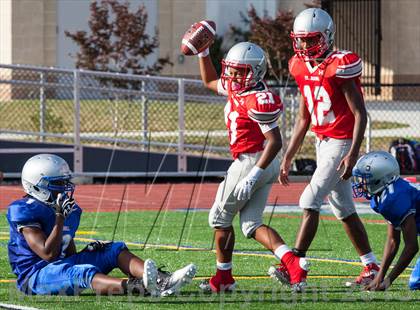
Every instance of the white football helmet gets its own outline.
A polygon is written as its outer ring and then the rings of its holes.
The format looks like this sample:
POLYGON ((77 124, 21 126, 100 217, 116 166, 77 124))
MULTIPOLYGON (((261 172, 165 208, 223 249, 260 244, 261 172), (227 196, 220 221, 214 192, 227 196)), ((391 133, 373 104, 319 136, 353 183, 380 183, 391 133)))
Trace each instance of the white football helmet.
POLYGON ((332 46, 334 39, 335 29, 333 21, 330 15, 324 10, 317 8, 308 8, 298 14, 294 21, 293 30, 291 33, 291 37, 293 40, 293 47, 296 54, 306 60, 315 59, 321 57, 332 46), (308 39, 312 38, 315 42, 312 46, 305 48, 302 47, 302 38, 308 39))
POLYGON ((226 56, 222 61, 222 71, 221 78, 223 87, 229 91, 240 92, 253 87, 254 86, 263 79, 267 69, 267 59, 264 50, 256 44, 249 42, 239 42, 231 48, 226 56), (235 79, 230 73, 230 68, 242 71, 244 78, 235 79))
POLYGON ((383 151, 375 151, 364 155, 358 160, 353 170, 353 181, 352 179, 353 193, 353 197, 363 197, 370 199, 374 195, 379 193, 390 184, 399 178, 400 174, 400 169, 397 161, 390 153, 383 151))
POLYGON ((50 154, 40 154, 34 156, 27 160, 22 170, 21 179, 24 190, 27 194, 47 204, 52 204, 55 202, 57 194, 62 193, 72 197, 75 187, 70 181, 72 177, 72 173, 66 161, 62 158, 56 155, 50 154))

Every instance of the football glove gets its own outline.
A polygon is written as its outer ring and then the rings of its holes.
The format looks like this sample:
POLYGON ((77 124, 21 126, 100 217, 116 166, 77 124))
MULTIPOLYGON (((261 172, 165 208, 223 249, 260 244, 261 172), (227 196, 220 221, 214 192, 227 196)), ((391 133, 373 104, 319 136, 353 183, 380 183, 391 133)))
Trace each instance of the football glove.
POLYGON ((237 200, 249 200, 251 197, 252 190, 264 170, 258 166, 254 166, 248 174, 248 175, 241 180, 236 186, 233 193, 237 200))
POLYGON ((102 251, 108 247, 108 246, 113 243, 109 241, 103 241, 97 240, 88 244, 83 248, 81 252, 91 252, 102 251))
POLYGON ((73 197, 68 197, 62 194, 58 194, 56 201, 54 206, 56 214, 59 214, 66 218, 73 212, 75 204, 75 199, 74 201, 73 197))

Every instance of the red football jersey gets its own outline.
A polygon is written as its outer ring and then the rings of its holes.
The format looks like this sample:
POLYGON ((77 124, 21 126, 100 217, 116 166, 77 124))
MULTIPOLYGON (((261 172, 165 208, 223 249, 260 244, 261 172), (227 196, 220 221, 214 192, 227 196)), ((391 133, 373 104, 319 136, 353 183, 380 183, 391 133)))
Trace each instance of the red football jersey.
POLYGON ((350 79, 355 79, 356 84, 361 94, 360 76, 362 72, 362 62, 358 55, 349 51, 336 51, 329 54, 323 62, 313 68, 310 62, 306 62, 302 59, 295 55, 289 60, 289 70, 295 79, 301 92, 304 97, 306 107, 311 115, 311 130, 319 137, 328 137, 340 139, 348 139, 352 138, 355 119, 349 107, 346 99, 341 89, 341 85, 350 79))
POLYGON ((228 101, 224 109, 225 121, 229 134, 230 147, 233 158, 236 159, 242 153, 254 153, 263 150, 265 138, 263 131, 266 132, 278 126, 276 122, 281 114, 283 109, 280 98, 269 90, 265 83, 260 82, 256 87, 249 91, 240 94, 228 93, 219 86, 219 93, 228 95, 228 101))

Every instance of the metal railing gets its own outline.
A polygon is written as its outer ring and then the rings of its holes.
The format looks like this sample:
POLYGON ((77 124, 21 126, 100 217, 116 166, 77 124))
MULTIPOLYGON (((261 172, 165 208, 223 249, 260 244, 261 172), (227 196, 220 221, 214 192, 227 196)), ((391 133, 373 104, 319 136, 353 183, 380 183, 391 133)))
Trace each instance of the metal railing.
MULTIPOLYGON (((213 157, 230 158, 226 131, 223 114, 226 98, 214 94, 203 87, 201 81, 190 79, 110 73, 14 65, 0 65, 0 139, 73 144, 74 162, 75 173, 83 174, 83 145, 170 152, 178 156, 178 172, 186 172, 186 154, 200 154, 204 146, 207 154, 213 157)), ((362 152, 372 149, 386 149, 390 141, 401 136, 417 139, 420 135, 420 85, 381 85, 381 95, 371 95, 370 88, 378 85, 369 85, 365 86, 366 102, 370 117, 366 138, 367 145, 363 147, 362 152)), ((298 109, 298 89, 294 86, 272 86, 272 89, 280 94, 285 107, 285 112, 279 121, 282 134, 286 141, 290 137, 298 109)), ((314 157, 312 142, 314 136, 309 134, 298 156, 303 157, 314 157)), ((69 152, 69 148, 64 148, 64 152, 69 152)))

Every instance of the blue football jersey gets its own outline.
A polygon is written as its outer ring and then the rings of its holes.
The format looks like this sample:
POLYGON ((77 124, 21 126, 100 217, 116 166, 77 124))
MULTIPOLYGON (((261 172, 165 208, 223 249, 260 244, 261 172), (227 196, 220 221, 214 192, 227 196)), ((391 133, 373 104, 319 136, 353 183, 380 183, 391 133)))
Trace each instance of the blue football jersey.
MULTIPOLYGON (((19 288, 24 284, 26 279, 30 277, 33 273, 41 268, 45 267, 48 263, 31 250, 20 230, 24 227, 36 227, 42 230, 46 236, 49 236, 55 224, 55 212, 53 208, 29 196, 13 202, 8 207, 7 218, 10 228, 10 239, 8 245, 8 251, 9 261, 13 271, 17 277, 17 284, 19 288)), ((70 242, 74 237, 79 225, 82 211, 76 204, 74 210, 65 220, 63 230, 62 251, 59 258, 63 258, 66 250, 70 242)))
POLYGON ((371 207, 375 212, 379 213, 390 223, 396 228, 399 228, 401 224, 408 215, 415 214, 416 224, 418 234, 420 234, 420 190, 414 185, 402 179, 398 179, 390 185, 382 192, 380 196, 373 196, 370 203, 371 207))

